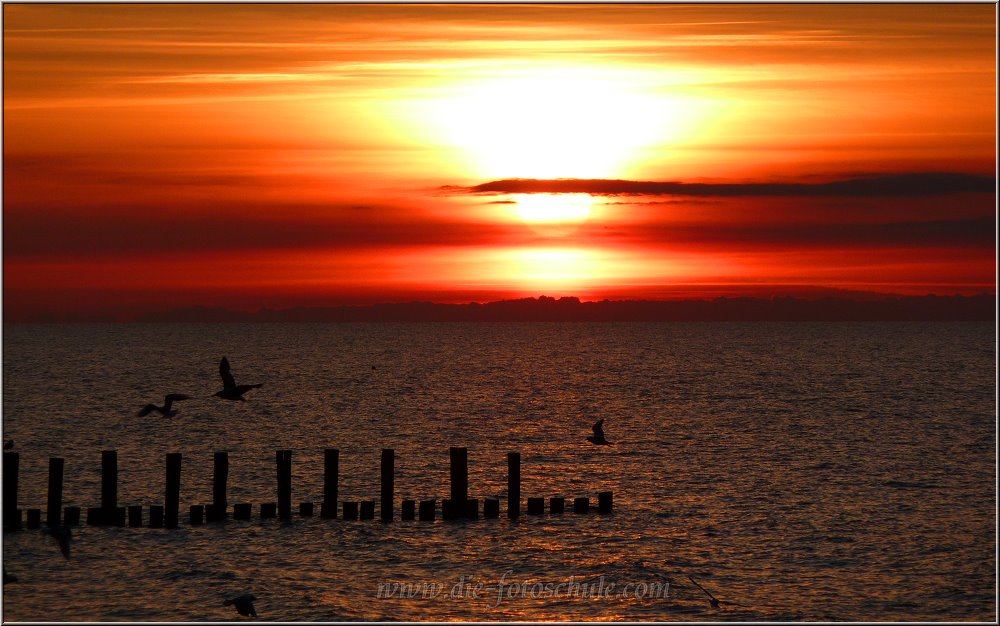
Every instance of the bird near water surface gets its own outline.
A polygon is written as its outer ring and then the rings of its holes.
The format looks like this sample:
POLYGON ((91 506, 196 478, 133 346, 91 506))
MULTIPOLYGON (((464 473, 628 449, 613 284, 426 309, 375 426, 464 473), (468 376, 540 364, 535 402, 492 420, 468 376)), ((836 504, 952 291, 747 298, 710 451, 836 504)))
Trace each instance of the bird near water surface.
POLYGON ((592 427, 594 434, 593 436, 588 436, 587 440, 596 445, 614 445, 605 438, 603 427, 604 418, 597 421, 592 427))
POLYGON ((173 402, 190 399, 190 396, 183 394, 167 394, 164 399, 164 404, 162 407, 152 404, 147 404, 137 412, 136 417, 144 417, 154 411, 158 412, 165 417, 174 417, 179 411, 172 409, 173 402))
POLYGON ((213 395, 225 399, 237 401, 245 401, 243 394, 252 389, 261 387, 261 384, 237 385, 234 377, 231 371, 228 359, 224 356, 220 361, 219 370, 223 383, 223 389, 213 395))
POLYGON ((233 605, 238 613, 243 616, 249 616, 256 617, 257 615, 253 603, 257 598, 251 594, 244 594, 225 601, 222 605, 226 606, 233 605))

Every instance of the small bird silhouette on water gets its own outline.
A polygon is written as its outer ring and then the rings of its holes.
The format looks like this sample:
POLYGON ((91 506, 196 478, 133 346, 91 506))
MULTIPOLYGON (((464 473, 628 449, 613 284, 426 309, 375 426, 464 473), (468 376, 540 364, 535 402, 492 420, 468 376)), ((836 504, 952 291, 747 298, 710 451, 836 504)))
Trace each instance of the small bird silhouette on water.
POLYGON ((225 606, 234 605, 236 610, 240 615, 256 617, 257 614, 252 603, 256 600, 256 597, 250 594, 243 594, 243 595, 227 600, 222 604, 225 606))
POLYGON ((3 449, 5 450, 9 450, 13 449, 15 444, 13 439, 9 440, 7 440, 4 444, 3 449))
POLYGON ((67 560, 70 558, 70 549, 72 538, 69 528, 62 526, 58 526, 54 528, 44 528, 43 533, 50 535, 58 544, 61 552, 67 560))
POLYGON ((721 604, 727 604, 746 608, 746 605, 739 604, 734 602, 721 601, 716 598, 706 589, 702 586, 689 575, 688 579, 700 589, 709 597, 709 601, 712 608, 719 609, 721 604))
POLYGON ((602 418, 597 421, 592 427, 594 434, 593 436, 588 436, 587 440, 596 445, 614 445, 610 442, 606 440, 603 428, 604 419, 602 418))
POLYGON ((230 365, 227 358, 223 357, 220 362, 219 370, 223 383, 224 388, 213 395, 225 399, 237 401, 245 401, 243 394, 252 389, 261 387, 263 384, 237 385, 230 369, 230 365))
POLYGON ((173 402, 190 399, 190 396, 183 394, 167 394, 164 399, 164 404, 162 407, 151 404, 147 404, 137 412, 136 417, 144 417, 154 411, 158 412, 165 417, 172 417, 176 415, 178 411, 171 409, 173 402))

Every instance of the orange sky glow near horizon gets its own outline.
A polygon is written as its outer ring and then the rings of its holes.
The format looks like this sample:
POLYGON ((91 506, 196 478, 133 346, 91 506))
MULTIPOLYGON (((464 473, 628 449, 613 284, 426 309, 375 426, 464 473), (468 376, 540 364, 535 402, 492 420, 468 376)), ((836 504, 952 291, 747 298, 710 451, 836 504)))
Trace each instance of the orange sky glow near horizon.
POLYGON ((995 5, 314 5, 4 4, 3 298, 5 321, 83 317, 125 319, 147 311, 201 305, 241 310, 415 300, 464 302, 539 295, 645 299, 783 294, 828 289, 906 294, 996 293, 996 133, 995 5))

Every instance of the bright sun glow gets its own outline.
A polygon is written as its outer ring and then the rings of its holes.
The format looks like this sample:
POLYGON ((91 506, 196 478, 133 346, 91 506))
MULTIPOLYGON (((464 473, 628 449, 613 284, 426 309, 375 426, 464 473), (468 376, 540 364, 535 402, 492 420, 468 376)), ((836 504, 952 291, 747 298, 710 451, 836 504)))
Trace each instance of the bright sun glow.
POLYGON ((625 175, 630 161, 640 158, 641 149, 670 142, 683 134, 688 118, 696 113, 684 99, 657 94, 636 75, 600 67, 569 66, 513 72, 503 76, 456 85, 450 90, 451 96, 435 102, 431 116, 445 142, 466 152, 476 176, 487 178, 519 177, 526 178, 605 178, 625 175))
POLYGON ((588 217, 594 200, 589 194, 516 194, 514 198, 516 214, 525 222, 558 222, 581 221, 588 217))

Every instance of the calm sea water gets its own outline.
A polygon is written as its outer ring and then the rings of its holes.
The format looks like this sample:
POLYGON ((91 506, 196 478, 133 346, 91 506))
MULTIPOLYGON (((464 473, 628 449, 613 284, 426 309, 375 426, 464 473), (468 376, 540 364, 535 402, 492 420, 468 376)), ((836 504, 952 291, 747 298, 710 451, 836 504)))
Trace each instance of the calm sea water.
POLYGON ((20 506, 44 508, 48 457, 66 458, 66 505, 98 506, 100 450, 118 449, 121 505, 161 502, 165 452, 184 453, 181 506, 210 501, 213 451, 230 452, 230 501, 275 501, 274 450, 293 449, 294 501, 321 501, 323 447, 341 449, 341 499, 378 499, 379 450, 396 449, 396 500, 447 497, 449 446, 469 447, 470 497, 506 495, 506 451, 522 452, 523 496, 591 496, 613 489, 617 511, 611 516, 551 516, 452 523, 366 522, 296 518, 292 523, 258 520, 175 530, 76 528, 70 561, 38 530, 3 535, 4 565, 20 581, 3 587, 4 620, 227 620, 239 617, 222 600, 252 591, 261 620, 995 620, 996 339, 993 324, 532 324, 4 326, 3 340, 3 428, 21 455, 20 506), (239 382, 264 382, 243 404, 218 400, 218 359, 227 354, 239 382), (175 419, 133 417, 137 409, 171 391, 192 394, 175 419), (379 583, 413 583, 429 597, 378 598, 379 583), (595 447, 584 441, 598 415, 615 447, 595 447), (687 576, 692 575, 721 600, 742 604, 713 609, 687 576), (667 597, 650 597, 655 584, 670 581, 667 597), (593 584, 570 592, 569 582, 593 584))

